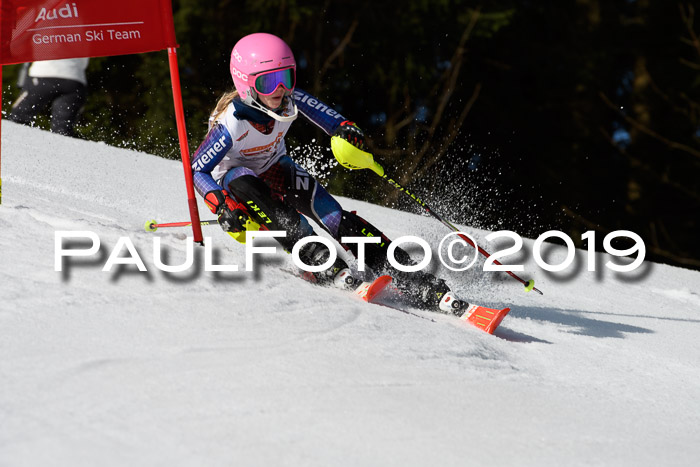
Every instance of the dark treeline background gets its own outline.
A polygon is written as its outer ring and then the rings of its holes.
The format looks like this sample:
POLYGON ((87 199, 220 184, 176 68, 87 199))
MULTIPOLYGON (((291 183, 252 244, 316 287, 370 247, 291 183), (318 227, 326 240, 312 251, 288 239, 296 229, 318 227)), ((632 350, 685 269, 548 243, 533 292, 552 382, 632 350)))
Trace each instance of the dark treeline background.
MULTIPOLYGON (((371 149, 387 170, 451 220, 481 228, 513 230, 532 239, 549 229, 564 230, 580 246, 583 231, 597 230, 599 251, 604 234, 621 228, 641 234, 652 260, 700 269, 700 243, 697 232, 700 215, 700 30, 692 4, 670 0, 517 0, 463 1, 409 0, 398 2, 313 0, 309 1, 173 0, 190 149, 194 151, 205 133, 208 114, 219 95, 232 87, 228 67, 232 45, 245 34, 263 31, 279 35, 293 47, 298 63, 298 86, 310 91, 360 125, 368 135, 371 149)), ((88 72, 91 94, 79 131, 82 137, 178 159, 179 155, 166 52, 92 59, 88 72)), ((370 172, 350 172, 331 163, 328 138, 308 122, 300 121, 291 130, 286 144, 294 157, 311 165, 334 193, 410 210, 416 209, 370 172)), ((5 67, 4 102, 9 103, 18 92, 13 82, 18 66, 5 67)))

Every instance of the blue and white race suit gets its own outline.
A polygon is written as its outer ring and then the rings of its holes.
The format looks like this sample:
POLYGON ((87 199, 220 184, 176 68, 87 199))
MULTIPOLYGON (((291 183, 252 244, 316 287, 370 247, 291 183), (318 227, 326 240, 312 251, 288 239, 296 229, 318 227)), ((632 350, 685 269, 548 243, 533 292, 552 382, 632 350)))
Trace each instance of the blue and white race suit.
MULTIPOLYGON (((369 236, 381 238, 381 243, 365 245, 365 264, 376 272, 387 269, 386 250, 391 242, 383 233, 353 212, 344 211, 340 205, 304 168, 297 164, 287 155, 284 138, 292 122, 278 121, 244 104, 236 97, 216 121, 210 122, 210 131, 191 159, 195 189, 203 196, 214 190, 225 190, 242 204, 254 205, 258 210, 248 210, 248 215, 269 230, 286 230, 286 238, 278 238, 279 243, 289 252, 298 239, 315 234, 307 218, 312 219, 338 241, 344 236, 369 236), (266 217, 255 217, 262 211, 266 217)), ((345 119, 342 115, 305 91, 296 88, 292 96, 300 113, 331 136, 345 119)), ((397 248, 394 256, 403 264, 415 264, 403 250, 397 248)), ((357 257, 357 244, 346 245, 340 244, 357 257)), ((292 111, 291 101, 286 98, 286 106, 280 114, 287 114, 292 111)))

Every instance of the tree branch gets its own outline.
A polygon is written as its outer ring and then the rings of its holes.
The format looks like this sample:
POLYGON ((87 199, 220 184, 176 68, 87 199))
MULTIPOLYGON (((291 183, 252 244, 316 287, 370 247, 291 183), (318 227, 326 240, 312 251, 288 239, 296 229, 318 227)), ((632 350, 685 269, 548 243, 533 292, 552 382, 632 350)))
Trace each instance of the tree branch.
MULTIPOLYGON (((470 20, 463 33, 457 46, 450 62, 451 66, 446 71, 440 83, 444 89, 439 101, 439 104, 426 135, 425 140, 419 150, 413 152, 407 164, 405 172, 405 177, 413 174, 429 149, 435 145, 434 139, 436 131, 442 120, 445 110, 451 99, 453 94, 457 87, 457 83, 466 51, 465 46, 479 18, 480 12, 478 9, 473 11, 470 20)), ((430 165, 432 166, 443 157, 446 150, 444 143, 453 141, 460 128, 453 128, 454 136, 451 140, 449 136, 443 139, 443 143, 436 153, 437 157, 433 157, 434 161, 430 165)), ((479 93, 480 87, 480 83, 462 112, 465 118, 479 93)), ((415 133, 412 143, 416 144, 415 133)))
MULTIPOLYGON (((700 267, 700 260, 684 257, 663 249, 655 245, 645 245, 647 251, 653 253, 653 254, 679 264, 697 268, 700 267)), ((564 205, 562 208, 563 212, 568 216, 581 224, 585 227, 591 230, 596 230, 606 234, 612 232, 612 230, 591 221, 564 205)))
POLYGON ((682 4, 679 4, 679 8, 681 13, 681 17, 690 37, 690 40, 683 40, 687 43, 692 46, 700 58, 700 40, 695 32, 694 27, 694 7, 690 4, 687 5, 687 11, 682 4))
POLYGON ((693 200, 700 205, 700 196, 695 192, 688 189, 687 186, 673 181, 667 178, 660 176, 658 169, 654 169, 648 164, 630 154, 624 149, 614 143, 611 134, 603 128, 600 128, 600 131, 613 148, 619 152, 623 156, 629 160, 631 167, 642 171, 658 182, 664 185, 667 185, 693 200))
POLYGON ((320 81, 332 64, 335 59, 341 56, 344 52, 346 47, 350 44, 353 35, 359 24, 359 20, 355 18, 349 27, 345 35, 333 52, 327 57, 320 69, 317 79, 320 81))
POLYGON ((467 103, 465 105, 458 119, 451 127, 450 131, 443 139, 438 149, 434 154, 421 168, 417 173, 417 178, 421 178, 426 172, 442 159, 448 148, 454 141, 458 135, 464 121, 470 112, 480 93, 482 87, 481 83, 477 83, 471 96, 467 103))
POLYGON ((687 145, 671 140, 665 137, 643 124, 620 111, 618 107, 613 104, 603 92, 599 92, 600 97, 606 105, 622 116, 625 121, 640 131, 655 139, 664 143, 670 148, 685 152, 693 156, 700 158, 700 151, 687 145))

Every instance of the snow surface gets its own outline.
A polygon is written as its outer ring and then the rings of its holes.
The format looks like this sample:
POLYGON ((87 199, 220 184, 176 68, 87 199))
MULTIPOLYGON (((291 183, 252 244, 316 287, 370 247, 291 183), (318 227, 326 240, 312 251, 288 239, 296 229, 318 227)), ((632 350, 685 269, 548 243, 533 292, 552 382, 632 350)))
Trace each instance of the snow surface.
MULTIPOLYGON (((597 272, 587 272, 584 250, 577 252, 577 264, 558 274, 544 272, 532 260, 530 239, 524 251, 505 261, 526 263, 523 276, 534 277, 545 296, 524 293, 521 286, 503 273, 484 273, 479 266, 458 274, 433 264, 461 296, 488 306, 513 308, 494 336, 447 317, 417 311, 435 322, 355 300, 341 291, 315 287, 289 274, 292 262, 283 252, 256 263, 255 273, 245 273, 244 249, 215 226, 207 227, 217 264, 238 264, 242 272, 204 272, 203 248, 195 246, 195 266, 182 273, 163 273, 153 265, 153 237, 160 237, 166 264, 183 263, 190 229, 161 229, 153 235, 142 228, 147 219, 169 222, 188 219, 182 163, 3 122, 2 145, 3 201, 0 210, 0 466, 279 465, 441 465, 700 465, 700 272, 650 263, 631 274, 618 274, 599 266, 609 259, 599 254, 597 272), (101 241, 101 251, 92 257, 66 259, 63 272, 54 271, 55 231, 93 231, 101 241), (130 239, 149 270, 141 273, 135 266, 115 266, 111 273, 101 269, 121 237, 130 239)), ((393 238, 417 234, 435 246, 448 231, 435 220, 341 198, 346 209, 355 209, 393 238)), ((553 264, 565 257, 561 247, 552 247, 547 256, 553 264)), ((488 250, 484 232, 466 228, 488 250)), ((202 218, 211 217, 202 204, 202 218)))

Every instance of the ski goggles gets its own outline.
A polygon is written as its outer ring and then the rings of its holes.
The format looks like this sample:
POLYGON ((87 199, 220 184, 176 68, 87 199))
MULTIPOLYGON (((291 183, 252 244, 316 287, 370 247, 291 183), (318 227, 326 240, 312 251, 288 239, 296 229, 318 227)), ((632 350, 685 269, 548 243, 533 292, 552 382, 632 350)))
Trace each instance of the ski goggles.
POLYGON ((257 93, 266 96, 274 93, 279 86, 283 86, 286 90, 291 92, 295 86, 295 66, 286 68, 269 71, 254 75, 254 88, 257 93))

